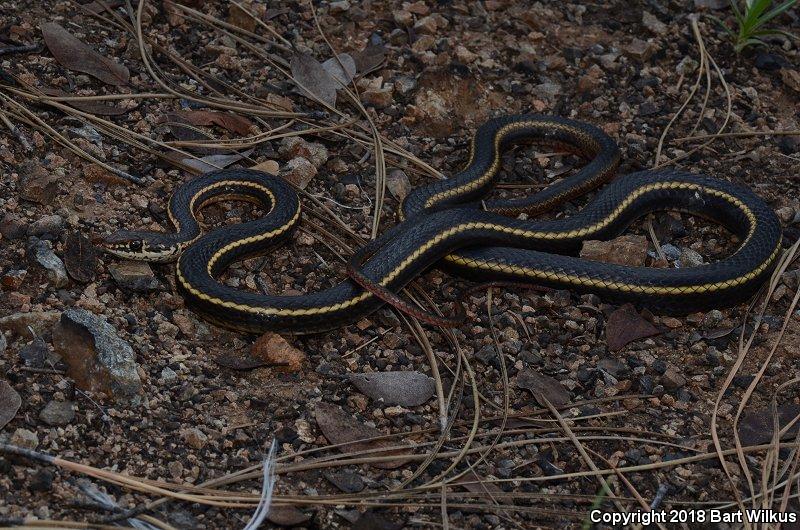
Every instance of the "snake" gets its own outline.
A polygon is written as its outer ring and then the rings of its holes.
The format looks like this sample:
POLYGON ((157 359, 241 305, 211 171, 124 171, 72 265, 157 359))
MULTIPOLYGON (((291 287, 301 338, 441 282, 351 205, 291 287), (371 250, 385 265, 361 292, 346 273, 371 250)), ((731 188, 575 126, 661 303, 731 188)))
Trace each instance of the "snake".
POLYGON ((584 293, 594 293, 611 303, 630 302, 666 314, 679 314, 738 304, 753 296, 775 268, 782 249, 782 231, 776 215, 750 188, 724 180, 676 169, 644 170, 617 177, 621 151, 611 137, 596 126, 570 119, 531 113, 490 118, 473 135, 467 165, 454 175, 411 190, 399 206, 399 222, 357 252, 350 264, 358 273, 328 288, 302 294, 265 294, 226 285, 220 278, 233 263, 261 254, 290 239, 302 216, 298 191, 280 176, 250 169, 225 169, 204 174, 177 187, 169 201, 167 212, 175 231, 167 233, 120 230, 104 238, 103 247, 108 253, 127 259, 175 263, 176 286, 189 308, 211 322, 240 332, 301 334, 321 332, 343 327, 371 314, 413 280, 434 266, 475 281, 523 282, 584 293), (738 246, 728 257, 694 267, 665 268, 623 265, 579 257, 582 244, 588 240, 612 240, 638 219, 657 211, 685 212, 720 225, 733 235, 738 246), (520 143, 540 144, 579 156, 585 163, 575 172, 526 197, 506 198, 490 196, 501 175, 504 153, 520 143), (253 220, 203 231, 197 219, 198 212, 211 203, 227 200, 245 200, 258 204, 267 213, 253 220), (572 216, 544 219, 540 214, 597 189, 592 199, 572 216))

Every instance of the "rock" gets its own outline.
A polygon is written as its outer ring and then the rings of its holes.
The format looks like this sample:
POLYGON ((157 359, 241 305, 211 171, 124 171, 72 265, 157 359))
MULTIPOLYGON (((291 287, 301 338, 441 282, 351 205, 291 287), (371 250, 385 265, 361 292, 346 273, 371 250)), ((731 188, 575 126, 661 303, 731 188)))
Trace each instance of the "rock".
POLYGON ((414 17, 412 13, 404 9, 401 9, 394 12, 393 15, 394 20, 398 25, 403 26, 411 26, 414 21, 414 17))
POLYGON ((407 407, 420 405, 429 400, 435 391, 435 384, 433 379, 419 372, 395 371, 393 372, 379 372, 352 374, 348 376, 351 383, 361 392, 375 400, 382 400, 385 405, 398 405, 407 407))
POLYGON ((16 313, 4 317, 0 317, 0 331, 10 331, 18 336, 31 337, 31 330, 36 335, 41 336, 60 317, 61 313, 56 311, 16 313))
POLYGON ((83 390, 104 392, 120 403, 137 406, 140 402, 141 382, 134 353, 130 345, 119 337, 115 329, 104 319, 82 309, 72 308, 63 312, 59 322, 53 329, 53 344, 56 352, 60 354, 68 367, 68 375, 74 379, 77 386, 83 390))
POLYGON ((0 234, 6 239, 13 240, 25 237, 29 229, 28 224, 24 222, 16 215, 9 213, 4 216, 0 222, 0 234))
POLYGON ((653 54, 655 50, 653 43, 636 38, 634 38, 630 43, 623 48, 624 53, 631 58, 641 62, 647 62, 653 54))
POLYGON ((9 441, 10 444, 25 449, 35 450, 39 444, 39 440, 36 433, 23 428, 18 428, 13 433, 9 441))
POLYGON ((792 222, 795 216, 795 210, 791 207, 781 207, 776 210, 777 215, 783 224, 788 224, 792 222))
POLYGON ((784 84, 795 92, 800 93, 800 73, 796 70, 785 68, 781 69, 781 77, 784 84))
POLYGON ((268 173, 272 175, 278 175, 279 171, 279 164, 274 160, 267 160, 251 167, 250 169, 256 170, 268 173))
POLYGON ((550 100, 554 100, 557 96, 561 94, 562 90, 561 85, 555 82, 551 81, 546 81, 546 82, 539 84, 534 87, 534 93, 540 97, 546 99, 550 100))
POLYGON ((64 218, 58 215, 47 215, 42 217, 29 226, 27 232, 28 236, 41 236, 45 234, 59 235, 64 230, 65 222, 64 218))
POLYGON ((0 329, 0 355, 4 354, 7 348, 7 340, 4 333, 0 329))
POLYGON ((348 11, 350 8, 350 3, 346 0, 340 0, 334 1, 329 3, 329 9, 331 14, 339 14, 348 11))
POLYGON ((203 448, 207 444, 208 440, 208 436, 197 428, 189 428, 182 431, 181 436, 186 443, 191 447, 198 450, 203 448))
POLYGON ((40 368, 44 367, 49 351, 46 343, 40 338, 38 337, 20 349, 19 356, 24 362, 27 367, 40 368))
MULTIPOLYGON (((773 412, 770 406, 748 412, 742 416, 738 426, 738 433, 744 446, 749 446, 768 443, 773 439, 775 427, 773 412)), ((800 415, 800 405, 790 402, 777 405, 777 411, 779 430, 787 429, 781 435, 781 440, 793 440, 797 435, 800 426, 800 422, 795 422, 794 418, 800 415), (786 427, 791 423, 791 427, 786 427)))
POLYGON ((687 383, 687 379, 674 368, 670 367, 664 373, 661 377, 661 383, 667 391, 673 391, 679 388, 682 387, 687 383))
POLYGON ((302 157, 311 162, 315 168, 319 168, 328 160, 329 156, 327 148, 321 144, 309 142, 298 136, 292 136, 283 138, 277 152, 282 156, 289 158, 302 157))
POLYGON ((681 254, 681 249, 671 244, 665 244, 661 246, 662 253, 668 260, 675 261, 679 259, 681 254))
POLYGON ((300 189, 305 189, 318 172, 316 168, 308 159, 301 157, 295 157, 286 164, 281 176, 300 189))
POLYGON ((34 473, 31 477, 29 486, 32 491, 48 491, 52 488, 52 484, 55 477, 54 473, 48 469, 41 469, 34 473))
POLYGON ((644 266, 647 255, 648 242, 646 237, 638 235, 624 235, 609 241, 605 241, 589 240, 584 242, 580 254, 581 258, 623 265, 638 266, 644 266))
POLYGON ((626 376, 631 372, 627 365, 618 359, 613 357, 605 357, 598 362, 597 367, 606 372, 613 377, 619 379, 626 376))
POLYGON ((353 471, 341 469, 330 471, 324 473, 325 478, 340 490, 346 493, 357 493, 363 490, 365 486, 363 479, 353 471))
POLYGON ((25 181, 20 192, 20 197, 25 200, 40 204, 51 204, 57 195, 58 189, 58 183, 59 179, 54 175, 46 174, 25 181))
POLYGON ((161 284, 155 277, 151 267, 147 262, 133 261, 123 261, 109 266, 109 272, 114 281, 122 288, 130 291, 141 292, 155 291, 161 288, 161 284))
POLYGON ((593 65, 586 74, 579 79, 577 85, 577 91, 581 94, 588 94, 592 92, 600 85, 603 74, 602 70, 597 65, 593 65))
POLYGON ((437 15, 429 15, 419 19, 414 25, 413 30, 420 34, 425 34, 432 35, 436 34, 437 30, 439 26, 439 20, 441 17, 437 18, 437 15))
POLYGON ((362 94, 363 100, 369 105, 376 108, 383 108, 389 106, 393 101, 393 88, 390 86, 383 88, 372 88, 365 90, 362 94))
POLYGON ((411 188, 411 184, 407 175, 403 170, 396 168, 388 170, 386 184, 389 191, 395 199, 402 203, 402 202, 408 194, 411 188))
POLYGON ((407 96, 408 95, 415 90, 417 86, 417 82, 415 78, 405 75, 401 75, 394 80, 394 88, 396 92, 403 96, 407 96))
POLYGON ((657 35, 665 35, 668 29, 666 25, 662 22, 654 15, 647 11, 644 11, 642 17, 642 23, 648 30, 657 35))
POLYGON ((37 264, 46 270, 49 282, 54 288, 61 288, 66 286, 69 282, 69 278, 63 261, 53 252, 51 244, 47 241, 31 238, 28 244, 28 256, 37 264))
POLYGON ((21 405, 21 397, 11 385, 6 380, 0 380, 0 430, 4 428, 16 415, 21 405))
POLYGON ((168 367, 164 367, 161 372, 160 376, 160 380, 166 383, 174 382, 178 378, 178 374, 175 371, 168 367))
POLYGON ((415 53, 420 54, 429 50, 432 48, 436 41, 434 36, 426 34, 422 34, 412 45, 412 51, 415 53))
MULTIPOLYGON (((777 141, 777 144, 780 150, 783 154, 790 155, 797 153, 800 153, 800 136, 795 135, 789 136, 781 136, 777 141)), ((795 216, 794 223, 800 222, 800 211, 795 216)))
POLYGON ((4 274, 0 280, 3 287, 13 290, 19 289, 23 282, 27 274, 27 270, 10 270, 4 274))
POLYGON ((264 365, 282 367, 282 371, 293 372, 300 371, 306 359, 305 353, 290 344, 279 334, 268 332, 263 335, 256 340, 251 349, 251 355, 255 358, 263 361, 264 365))
POLYGON ((703 257, 696 251, 690 248, 682 248, 680 256, 678 261, 680 267, 696 267, 704 264, 703 257))
POLYGON ((759 52, 756 56, 754 62, 755 66, 760 70, 769 71, 775 71, 785 67, 790 66, 788 62, 783 56, 776 54, 765 52, 759 52))
POLYGON ((455 47, 455 56, 457 60, 464 64, 469 64, 475 61, 478 57, 478 55, 472 52, 463 46, 460 45, 455 47))
POLYGON ((728 0, 694 0, 694 7, 700 9, 704 8, 714 10, 718 10, 726 8, 730 5, 728 0))
POLYGON ((61 401, 51 400, 40 412, 39 418, 48 425, 53 426, 59 426, 68 424, 75 418, 75 413, 72 402, 68 401, 61 401))

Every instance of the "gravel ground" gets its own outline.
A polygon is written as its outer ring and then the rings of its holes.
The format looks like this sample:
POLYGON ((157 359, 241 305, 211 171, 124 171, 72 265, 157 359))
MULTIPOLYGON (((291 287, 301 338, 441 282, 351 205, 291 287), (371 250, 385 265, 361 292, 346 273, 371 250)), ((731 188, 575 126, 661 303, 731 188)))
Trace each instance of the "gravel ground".
MULTIPOLYGON (((371 500, 410 481, 414 487, 456 476, 493 481, 483 490, 473 484, 449 486, 448 521, 457 529, 581 525, 593 502, 615 509, 596 478, 571 475, 590 468, 544 403, 556 405, 585 446, 598 468, 650 465, 714 450, 709 428, 716 401, 732 369, 735 375, 717 406, 721 447, 733 447, 734 416, 752 380, 759 378, 737 431, 746 445, 769 442, 768 408, 775 393, 783 424, 800 412, 794 387, 778 388, 798 376, 800 312, 790 313, 786 333, 772 358, 768 357, 800 279, 796 263, 782 274, 749 353, 735 370, 745 306, 675 317, 611 306, 594 296, 516 289, 483 290, 468 299, 469 322, 450 333, 426 326, 420 342, 402 317, 386 310, 335 332, 298 338, 236 335, 195 318, 176 293, 172 266, 125 263, 95 250, 97 238, 119 228, 167 229, 166 199, 192 172, 117 140, 52 107, 14 97, 82 150, 131 175, 148 177, 143 184, 131 183, 80 157, 26 124, 19 127, 30 151, 11 133, 0 137, 0 441, 140 478, 191 486, 260 463, 274 438, 289 472, 279 475, 277 493, 298 499, 295 509, 271 514, 270 523, 310 527, 396 528, 442 522, 439 487, 390 507, 341 500, 341 495, 359 493, 371 500), (422 461, 302 467, 313 458, 340 454, 326 446, 383 432, 425 454, 438 439, 439 407, 432 381, 437 378, 454 397, 449 410, 456 423, 441 452, 462 450, 480 402, 475 454, 435 459, 414 475, 422 461), (370 379, 381 372, 399 372, 409 379, 370 379), (427 348, 437 357, 438 373, 432 370, 427 348), (505 397, 510 418, 500 429, 505 397), (337 496, 325 505, 314 496, 337 496)), ((464 165, 472 131, 489 117, 532 110, 592 122, 614 137, 623 151, 622 174, 652 166, 660 135, 695 84, 699 55, 689 16, 696 10, 705 45, 726 79, 732 102, 726 131, 800 130, 798 45, 786 39, 738 55, 712 15, 733 23, 729 10, 704 7, 717 2, 621 2, 353 2, 315 2, 320 26, 335 49, 356 57, 360 98, 381 135, 447 176, 464 165), (369 69, 376 53, 386 59, 369 69)), ((249 116, 234 124, 189 126, 175 113, 198 107, 185 99, 149 98, 112 101, 111 122, 159 142, 243 136, 238 130, 299 129, 332 121, 262 54, 290 58, 273 34, 227 2, 186 2, 201 12, 264 37, 261 54, 165 2, 149 2, 142 20, 171 86, 207 95, 254 96, 286 111, 303 113, 301 120, 249 116), (204 87, 164 57, 165 50, 214 75, 217 84, 204 87)), ((274 165, 305 192, 306 219, 291 243, 262 258, 235 265, 223 278, 230 286, 286 294, 318 290, 339 282, 350 238, 327 217, 314 217, 323 204, 359 236, 370 236, 376 172, 371 150, 343 135, 327 133, 262 142, 233 166, 274 165)), ((0 5, 0 50, 7 46, 42 45, 31 51, 0 54, 0 76, 35 87, 82 95, 163 92, 146 70, 132 35, 65 2, 2 1, 0 5), (127 86, 113 86, 63 65, 44 44, 40 23, 55 22, 131 72, 127 86)), ((725 137, 694 153, 676 138, 717 132, 726 119, 727 95, 717 77, 702 115, 703 88, 668 135, 661 160, 679 158, 676 166, 749 185, 777 211, 788 245, 800 238, 800 136, 725 137)), ((100 521, 109 514, 88 499, 80 474, 0 454, 0 517, 100 521)), ((680 508, 685 502, 734 500, 734 488, 749 492, 744 471, 731 462, 729 480, 716 458, 608 477, 621 506, 638 508, 631 487, 647 502, 680 508)), ((652 223, 668 263, 662 263, 642 221, 631 227, 629 236, 595 251, 595 257, 660 266, 690 266, 719 259, 736 247, 725 231, 689 216, 661 214, 652 223)), ((257 18, 300 52, 323 61, 332 56, 306 2, 245 2, 257 18)), ((582 163, 572 157, 523 146, 503 159, 504 180, 535 191, 582 163)), ((149 512, 177 528, 242 528, 252 512, 170 501, 149 512)), ((435 178, 407 161, 387 154, 388 186, 380 228, 392 226, 403 193, 435 178)), ((440 305, 473 284, 433 270, 416 283, 440 305)), ((205 209, 204 224, 235 223, 259 214, 248 205, 232 203, 205 209)), ((96 480, 93 485, 126 509, 156 498, 96 480)), ((781 29, 798 31, 797 9, 778 20, 781 29)), ((350 119, 365 120, 340 94, 337 105, 350 119)), ((252 480, 229 488, 257 494, 261 483, 252 480)), ((747 461, 759 486, 762 454, 747 461)), ((569 215, 586 202, 579 199, 554 216, 569 215)), ((196 156, 227 154, 207 147, 196 156)))

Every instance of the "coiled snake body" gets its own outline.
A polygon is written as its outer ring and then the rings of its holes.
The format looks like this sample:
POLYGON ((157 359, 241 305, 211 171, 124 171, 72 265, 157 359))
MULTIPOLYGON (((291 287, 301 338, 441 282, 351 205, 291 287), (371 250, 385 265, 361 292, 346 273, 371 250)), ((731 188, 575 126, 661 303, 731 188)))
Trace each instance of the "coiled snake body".
POLYGON ((453 177, 413 190, 402 204, 403 220, 358 255, 358 275, 363 282, 345 280, 330 289, 299 296, 266 295, 232 288, 216 280, 231 263, 259 253, 288 238, 301 219, 300 204, 296 192, 281 178, 253 170, 223 170, 203 175, 179 187, 170 200, 168 211, 176 233, 119 232, 106 239, 106 251, 126 258, 159 261, 177 260, 177 284, 189 307, 213 322, 241 331, 307 333, 339 328, 370 313, 383 304, 382 298, 359 284, 366 282, 388 292, 396 292, 430 266, 443 263, 452 271, 482 280, 512 280, 596 293, 609 301, 630 301, 664 312, 684 312, 734 304, 751 296, 773 269, 781 248, 781 229, 774 212, 750 190, 723 180, 673 170, 645 171, 618 177, 602 189, 582 211, 563 220, 532 220, 515 218, 519 213, 537 214, 597 187, 613 178, 619 161, 619 151, 612 139, 595 127, 572 120, 536 115, 519 115, 493 119, 479 128, 473 139, 470 159, 465 169, 453 177), (613 265, 574 257, 584 240, 607 240, 620 234, 632 221, 648 213, 663 210, 681 211, 707 218, 730 230, 741 243, 732 255, 714 263, 691 268, 666 269, 613 265), (571 151, 589 161, 578 172, 525 199, 483 200, 495 184, 503 149, 525 139, 571 151), (209 202, 235 198, 259 202, 269 213, 254 221, 218 228, 203 236, 194 214, 209 202))

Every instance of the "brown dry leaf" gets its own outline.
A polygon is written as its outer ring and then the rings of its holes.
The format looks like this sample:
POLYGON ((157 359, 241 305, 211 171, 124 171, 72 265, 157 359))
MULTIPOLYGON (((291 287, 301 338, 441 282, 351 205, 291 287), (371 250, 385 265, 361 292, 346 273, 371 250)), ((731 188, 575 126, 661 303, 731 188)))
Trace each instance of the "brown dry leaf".
POLYGON ((631 342, 644 338, 661 334, 658 329, 636 312, 635 308, 630 304, 626 304, 612 313, 609 317, 606 327, 606 338, 608 347, 612 351, 618 351, 631 342))
POLYGON ((40 27, 47 47, 59 63, 69 69, 88 74, 108 84, 118 86, 127 84, 130 77, 129 71, 126 67, 103 56, 78 39, 57 23, 43 23, 40 27))
POLYGON ((474 471, 470 470, 466 474, 451 482, 451 483, 460 485, 468 491, 488 500, 495 500, 504 494, 502 489, 492 482, 487 481, 478 476, 474 471))
MULTIPOLYGON (((394 445, 390 441, 380 440, 352 443, 348 442, 384 435, 381 431, 363 424, 339 407, 328 403, 321 402, 316 405, 314 413, 318 425, 326 439, 332 444, 348 443, 338 448, 343 453, 355 451, 374 449, 394 445)), ((395 460, 371 464, 376 468, 385 469, 393 469, 404 465, 408 460, 399 458, 395 460)), ((372 456, 404 455, 406 451, 400 450, 396 450, 369 454, 372 456)))
POLYGON ((268 520, 274 524, 281 526, 290 527, 301 525, 307 522, 311 519, 311 515, 307 514, 292 506, 274 506, 270 507, 267 517, 268 520))
POLYGON ((8 382, 4 380, 0 380, 0 430, 13 419, 21 406, 21 397, 8 382))
POLYGON ((94 279, 97 262, 97 253, 92 243, 86 236, 76 232, 72 232, 67 236, 65 245, 64 262, 67 271, 72 278, 79 282, 88 283, 94 279))
POLYGON ((266 160, 255 165, 251 167, 251 169, 265 172, 274 175, 278 175, 280 168, 278 162, 271 160, 266 160))
MULTIPOLYGON (((748 446, 769 443, 774 435, 774 428, 772 408, 761 408, 745 414, 740 420, 737 431, 743 445, 748 446)), ((800 405, 791 402, 777 406, 778 423, 781 430, 800 414, 800 405)), ((784 434, 782 438, 784 440, 795 438, 800 428, 800 422, 795 422, 784 434)))
POLYGON ((206 126, 217 125, 231 132, 241 135, 248 135, 252 126, 253 128, 253 123, 245 117, 232 113, 203 110, 186 110, 173 113, 192 125, 199 126, 206 126))
POLYGON ((353 58, 355 62, 356 70, 359 74, 363 75, 380 67, 384 60, 386 53, 386 49, 381 45, 374 45, 370 44, 360 51, 353 54, 353 58))
POLYGON ((290 68, 292 76, 297 83, 303 93, 312 99, 317 99, 333 107, 336 101, 336 92, 338 84, 318 61, 309 55, 298 53, 292 57, 290 64, 290 68))
MULTIPOLYGON (((121 115, 126 113, 131 109, 127 109, 113 105, 106 104, 101 101, 96 101, 91 100, 87 101, 63 101, 62 103, 88 113, 100 116, 112 116, 121 115)), ((55 88, 42 88, 41 90, 44 94, 56 97, 65 97, 72 95, 68 93, 55 88)))
MULTIPOLYGON (((570 402, 570 395, 568 390, 555 379, 544 375, 530 368, 524 368, 517 376, 517 387, 530 391, 537 400, 539 395, 543 395, 546 399, 556 407, 562 407, 570 402)), ((540 402, 540 405, 545 406, 545 403, 540 402)))
POLYGON ((306 359, 305 353, 291 345, 281 336, 275 333, 267 332, 256 340, 252 346, 251 351, 252 357, 262 360, 267 365, 281 367, 283 371, 294 372, 301 370, 303 364, 306 359))

